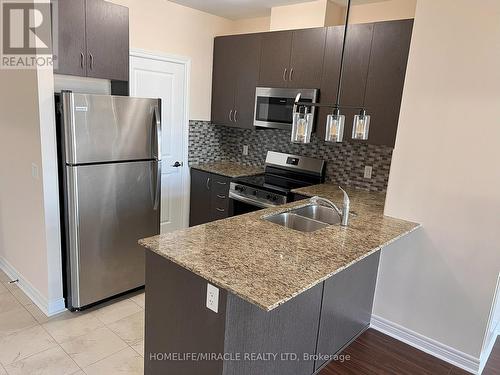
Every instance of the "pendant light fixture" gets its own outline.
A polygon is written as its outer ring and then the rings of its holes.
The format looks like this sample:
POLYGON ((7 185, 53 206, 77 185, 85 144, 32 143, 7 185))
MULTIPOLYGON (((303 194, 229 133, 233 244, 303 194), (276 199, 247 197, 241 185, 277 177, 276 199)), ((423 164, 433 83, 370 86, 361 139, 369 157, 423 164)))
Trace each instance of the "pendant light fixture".
POLYGON ((325 139, 326 142, 335 142, 339 143, 343 141, 344 128, 345 120, 345 116, 340 113, 340 100, 342 84, 343 71, 345 51, 346 42, 348 25, 349 15, 351 4, 351 0, 348 0, 344 29, 343 41, 342 45, 341 58, 337 91, 335 107, 333 109, 333 113, 327 116, 326 130, 325 139))
POLYGON ((352 139, 359 140, 366 140, 368 139, 370 119, 370 115, 366 115, 365 109, 362 109, 359 114, 354 116, 352 136, 352 139))
POLYGON ((345 22, 339 73, 339 83, 337 89, 336 104, 325 104, 306 102, 300 102, 300 92, 296 97, 294 104, 293 111, 292 133, 291 140, 294 143, 309 143, 313 126, 313 115, 310 108, 315 107, 327 107, 332 109, 332 113, 327 116, 325 139, 326 142, 334 142, 339 143, 343 141, 345 121, 345 117, 340 110, 342 108, 360 109, 359 114, 354 116, 352 135, 352 139, 359 140, 367 140, 369 135, 370 115, 367 115, 364 105, 364 97, 363 100, 363 107, 341 106, 340 101, 341 94, 345 52, 349 16, 351 5, 351 0, 348 0, 345 22))
MULTIPOLYGON (((310 143, 310 140, 313 127, 313 114, 307 106, 300 106, 294 103, 293 112, 292 130, 291 139, 291 143, 301 143, 303 144, 310 143)), ((296 95, 295 103, 299 102, 301 94, 300 93, 296 95)))

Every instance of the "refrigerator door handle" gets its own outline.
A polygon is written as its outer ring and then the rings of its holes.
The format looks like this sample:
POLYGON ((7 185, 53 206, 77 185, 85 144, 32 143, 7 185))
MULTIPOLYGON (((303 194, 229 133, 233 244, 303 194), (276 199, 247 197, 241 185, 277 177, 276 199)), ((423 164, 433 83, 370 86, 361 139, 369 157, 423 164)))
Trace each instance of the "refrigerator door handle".
POLYGON ((153 156, 157 159, 155 160, 161 161, 162 157, 161 148, 162 139, 161 120, 159 112, 158 106, 154 106, 153 121, 153 125, 154 127, 153 131, 156 132, 156 138, 157 143, 156 148, 156 155, 153 156))
POLYGON ((156 163, 156 180, 154 184, 155 188, 154 199, 153 210, 158 210, 160 202, 161 192, 161 163, 159 160, 158 162, 154 162, 155 165, 156 163))

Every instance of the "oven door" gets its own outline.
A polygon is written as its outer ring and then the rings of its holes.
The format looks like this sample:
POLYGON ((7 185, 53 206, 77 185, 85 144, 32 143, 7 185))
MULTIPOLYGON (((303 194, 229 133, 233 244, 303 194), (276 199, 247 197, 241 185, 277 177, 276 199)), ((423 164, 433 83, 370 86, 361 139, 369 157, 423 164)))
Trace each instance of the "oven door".
POLYGON ((268 203, 260 200, 256 199, 230 191, 229 194, 229 216, 235 216, 252 212, 266 208, 275 207, 278 205, 268 203))
MULTIPOLYGON (((296 95, 301 92, 301 101, 308 102, 317 102, 318 89, 294 89, 272 88, 267 88, 257 87, 256 92, 254 118, 254 126, 259 127, 276 128, 280 129, 291 130, 293 114, 293 108, 296 95)), ((311 111, 314 116, 314 106, 311 111)))

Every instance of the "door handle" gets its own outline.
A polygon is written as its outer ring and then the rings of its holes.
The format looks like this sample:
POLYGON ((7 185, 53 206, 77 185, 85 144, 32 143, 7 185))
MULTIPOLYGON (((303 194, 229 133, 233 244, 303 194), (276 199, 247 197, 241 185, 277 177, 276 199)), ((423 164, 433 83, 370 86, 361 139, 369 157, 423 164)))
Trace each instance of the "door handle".
POLYGON ((224 212, 225 210, 222 208, 218 208, 217 206, 216 210, 220 212, 224 212))
POLYGON ((293 77, 294 69, 292 68, 291 67, 289 77, 289 81, 292 81, 293 79, 293 77))
POLYGON ((80 52, 80 65, 83 70, 84 68, 84 59, 85 57, 83 52, 80 52))
POLYGON ((208 177, 206 181, 206 186, 207 190, 210 190, 210 177, 208 177))
POLYGON ((172 166, 173 167, 177 167, 175 168, 181 167, 183 166, 183 162, 176 161, 172 166))
POLYGON ((288 80, 286 78, 287 74, 287 68, 285 68, 283 72, 283 80, 286 81, 288 80))
POLYGON ((161 121, 158 106, 155 106, 153 112, 153 125, 154 129, 153 130, 156 134, 157 139, 156 150, 156 154, 155 156, 153 151, 153 157, 154 157, 159 161, 161 161, 162 157, 161 148, 161 139, 162 135, 161 128, 161 121))
POLYGON ((89 65, 89 69, 92 70, 93 70, 94 63, 94 59, 93 54, 89 52, 89 60, 90 58, 89 65))
POLYGON ((231 109, 229 113, 229 121, 232 122, 233 121, 232 118, 233 109, 231 109))
POLYGON ((161 164, 159 161, 155 162, 157 168, 156 169, 156 180, 155 195, 153 209, 156 210, 159 208, 160 199, 161 191, 161 164))
POLYGON ((236 109, 234 112, 233 121, 236 122, 237 122, 237 115, 238 111, 236 109))

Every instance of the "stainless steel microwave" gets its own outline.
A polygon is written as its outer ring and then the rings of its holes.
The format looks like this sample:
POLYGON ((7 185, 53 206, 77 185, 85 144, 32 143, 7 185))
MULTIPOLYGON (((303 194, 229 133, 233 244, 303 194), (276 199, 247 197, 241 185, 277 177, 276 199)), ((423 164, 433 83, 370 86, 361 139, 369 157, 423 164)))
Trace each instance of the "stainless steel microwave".
MULTIPOLYGON (((257 87, 255 99, 254 122, 254 127, 261 127, 291 130, 292 124, 293 105, 297 94, 301 92, 301 101, 308 102, 317 102, 319 89, 300 89, 278 88, 269 88, 257 87)), ((315 114, 315 108, 312 107, 313 117, 315 114)))

